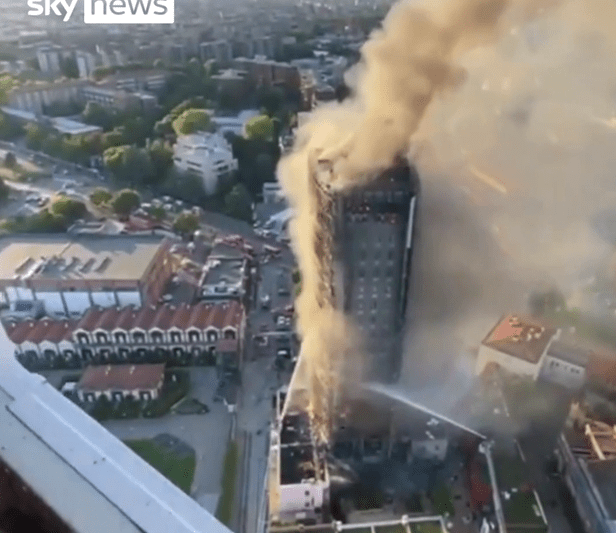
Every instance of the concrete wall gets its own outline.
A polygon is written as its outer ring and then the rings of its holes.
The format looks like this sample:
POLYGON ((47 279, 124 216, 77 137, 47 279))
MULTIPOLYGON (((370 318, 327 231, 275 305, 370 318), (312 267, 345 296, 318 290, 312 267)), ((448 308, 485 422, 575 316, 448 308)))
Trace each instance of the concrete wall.
POLYGON ((293 521, 305 518, 315 517, 315 509, 322 507, 323 503, 324 488, 321 483, 299 483, 299 484, 280 485, 280 512, 279 516, 281 521, 293 521))
POLYGON ((55 292, 36 292, 36 299, 43 301, 46 314, 51 316, 58 315, 62 315, 62 316, 66 314, 64 303, 60 292, 53 291, 55 292))
POLYGON ((92 301, 94 305, 106 308, 109 307, 113 307, 117 305, 115 296, 114 292, 106 292, 108 291, 102 292, 92 292, 92 301))
POLYGON ((123 307, 131 305, 138 307, 142 306, 141 296, 138 291, 117 291, 117 294, 120 307, 123 307))
POLYGON ((480 345, 476 365, 476 373, 480 375, 489 363, 496 363, 504 369, 513 374, 530 377, 536 379, 538 375, 540 367, 540 363, 534 364, 519 358, 514 357, 484 345, 480 345))
POLYGON ((586 377, 585 368, 557 358, 546 355, 543 362, 539 376, 543 380, 554 383, 559 384, 571 389, 579 389, 584 385, 586 377))
POLYGON ((64 292, 63 294, 67 307, 69 314, 83 314, 87 309, 91 307, 90 297, 88 292, 82 291, 76 291, 74 292, 64 292))

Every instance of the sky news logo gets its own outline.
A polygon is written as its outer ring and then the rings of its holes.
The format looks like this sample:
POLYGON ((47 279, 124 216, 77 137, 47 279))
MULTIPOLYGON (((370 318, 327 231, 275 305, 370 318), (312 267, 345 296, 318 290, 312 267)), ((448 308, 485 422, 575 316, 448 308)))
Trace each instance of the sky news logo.
MULTIPOLYGON (((84 20, 85 24, 172 24, 174 20, 174 0, 83 0, 84 20)), ((27 14, 31 16, 48 16, 53 15, 61 17, 65 23, 69 21, 74 12, 79 0, 28 0, 27 4, 30 9, 27 14)))

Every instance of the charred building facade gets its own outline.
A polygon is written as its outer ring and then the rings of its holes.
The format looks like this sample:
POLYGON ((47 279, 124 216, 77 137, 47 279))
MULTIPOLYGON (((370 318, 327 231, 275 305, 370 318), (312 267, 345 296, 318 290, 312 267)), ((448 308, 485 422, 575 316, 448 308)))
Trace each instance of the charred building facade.
POLYGON ((322 258, 322 299, 331 301, 349 317, 363 334, 363 349, 368 356, 365 369, 365 379, 392 383, 399 377, 402 355, 402 336, 405 322, 417 197, 419 190, 419 180, 416 172, 405 160, 401 160, 366 185, 333 193, 320 184, 315 173, 315 185, 319 223, 315 244, 317 257, 322 258))

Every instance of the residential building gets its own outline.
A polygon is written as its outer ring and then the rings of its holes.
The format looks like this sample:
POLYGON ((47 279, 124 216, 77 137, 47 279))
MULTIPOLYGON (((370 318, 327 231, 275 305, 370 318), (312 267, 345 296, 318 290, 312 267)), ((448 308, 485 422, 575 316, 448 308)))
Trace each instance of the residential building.
POLYGON ((35 83, 25 84, 17 88, 10 90, 8 96, 8 103, 9 107, 16 109, 40 114, 44 114, 47 107, 56 104, 71 105, 69 104, 81 102, 81 89, 88 83, 84 80, 65 80, 52 83, 35 83))
POLYGON ((52 531, 56 533, 108 533, 110 529, 117 533, 231 533, 199 504, 148 464, 79 407, 65 397, 41 376, 27 371, 13 357, 6 357, 15 350, 0 327, 0 451, 0 520, 11 518, 14 531, 52 531))
MULTIPOLYGON (((484 339, 480 346, 476 363, 476 373, 480 375, 488 364, 494 363, 511 373, 537 379, 544 363, 551 343, 559 337, 560 331, 556 328, 544 323, 538 319, 516 315, 509 315, 501 318, 484 339)), ((557 360, 558 351, 554 349, 548 365, 557 360)), ((553 364, 546 372, 555 372, 553 364)))
POLYGON ((82 92, 82 99, 86 102, 93 102, 105 107, 115 109, 121 111, 136 111, 145 112, 153 110, 157 104, 157 100, 155 96, 144 92, 129 92, 123 89, 117 89, 111 88, 112 83, 104 85, 92 85, 83 87, 82 92))
POLYGON ((172 262, 168 252, 172 241, 154 236, 131 236, 125 235, 109 236, 85 235, 39 236, 38 235, 0 238, 0 301, 10 304, 16 301, 42 301, 48 315, 54 317, 71 317, 80 316, 92 306, 110 307, 133 305, 138 307, 147 303, 157 301, 172 272, 172 262))
POLYGON ((179 170, 197 175, 202 179, 206 193, 211 196, 216 192, 219 181, 227 179, 238 167, 237 161, 233 156, 231 146, 225 138, 218 134, 206 133, 197 133, 179 136, 174 147, 174 164, 179 170))
POLYGON ((80 78, 89 78, 92 74, 96 66, 96 57, 92 54, 88 52, 82 51, 78 51, 75 55, 75 59, 78 69, 80 78))
POLYGON ((227 40, 222 39, 214 41, 200 43, 199 48, 200 57, 202 61, 214 60, 217 63, 222 66, 226 66, 230 64, 232 60, 232 48, 230 43, 227 40))
POLYGON ((235 116, 212 116, 211 120, 216 126, 218 132, 223 135, 230 134, 241 136, 245 134, 245 125, 247 121, 261 114, 258 110, 252 110, 244 110, 240 112, 235 116))
POLYGON ((296 67, 287 63, 277 62, 261 56, 258 56, 252 59, 244 58, 236 58, 234 61, 234 67, 247 73, 248 78, 251 84, 255 87, 272 87, 276 86, 285 88, 291 90, 300 90, 301 80, 299 69, 296 67))
POLYGON ((369 356, 366 363, 366 378, 394 382, 399 374, 402 356, 402 332, 405 320, 413 241, 415 213, 418 190, 418 178, 416 172, 403 162, 382 173, 367 186, 342 193, 331 193, 319 180, 320 172, 332 173, 328 162, 320 162, 312 175, 313 192, 316 196, 321 223, 315 236, 315 253, 321 262, 324 293, 321 297, 346 313, 360 330, 364 349, 369 356))
POLYGON ((238 302, 215 303, 147 306, 139 309, 132 307, 90 308, 80 320, 56 320, 48 319, 24 321, 6 325, 7 334, 15 346, 15 354, 28 368, 55 364, 59 359, 77 366, 93 362, 143 362, 157 360, 164 362, 190 362, 204 364, 216 364, 221 368, 237 369, 241 367, 245 318, 243 308, 238 302))
POLYGON ((576 508, 584 526, 586 533, 613 533, 616 529, 616 503, 613 496, 616 490, 616 431, 610 425, 587 418, 579 409, 575 403, 571 415, 568 420, 565 429, 559 438, 556 452, 560 471, 575 501, 576 508))
POLYGON ((232 98, 240 100, 244 98, 250 91, 251 85, 247 72, 243 70, 233 69, 225 69, 216 74, 211 76, 212 81, 214 81, 216 85, 216 89, 219 94, 225 94, 232 98))
POLYGON ((37 50, 37 58, 41 72, 49 74, 57 74, 61 72, 62 54, 62 47, 56 46, 45 46, 47 47, 42 47, 37 50))
POLYGON ((586 369, 590 355, 589 351, 585 349, 555 340, 549 345, 539 373, 539 379, 564 386, 574 390, 578 390, 582 388, 586 382, 586 369))
POLYGON ((165 364, 144 364, 140 365, 109 365, 87 366, 75 388, 78 399, 83 402, 93 402, 104 396, 111 401, 119 401, 129 398, 142 401, 149 401, 157 398, 163 386, 165 364))

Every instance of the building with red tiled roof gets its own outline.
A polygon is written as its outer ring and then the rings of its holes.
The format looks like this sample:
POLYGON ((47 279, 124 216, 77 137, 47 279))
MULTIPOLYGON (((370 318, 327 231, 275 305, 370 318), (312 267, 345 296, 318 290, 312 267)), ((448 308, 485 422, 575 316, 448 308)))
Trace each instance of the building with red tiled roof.
POLYGON ((135 399, 142 400, 150 400, 158 397, 164 381, 165 364, 145 364, 141 365, 115 365, 93 366, 86 368, 76 388, 77 394, 82 402, 94 401, 104 394, 110 400, 121 400, 131 396, 135 399))
POLYGON ((166 361, 173 357, 188 362, 209 361, 236 368, 241 366, 245 318, 244 307, 237 300, 218 303, 201 302, 195 305, 184 304, 180 306, 167 305, 117 308, 90 308, 79 321, 45 319, 6 325, 8 334, 16 346, 16 354, 25 360, 45 360, 51 362, 61 355, 68 361, 76 356, 81 362, 136 361, 142 362, 155 355, 155 359, 166 361), (232 345, 236 347, 232 354, 228 347, 232 345), (220 340, 234 341, 219 345, 220 340), (225 346, 225 353, 220 351, 219 346, 225 346))
POLYGON ((545 355, 550 345, 560 334, 558 329, 533 317, 525 317, 518 315, 509 315, 501 318, 484 339, 479 349, 476 366, 476 374, 481 374, 486 366, 494 362, 509 372, 519 375, 525 375, 536 379, 539 374, 545 355))

